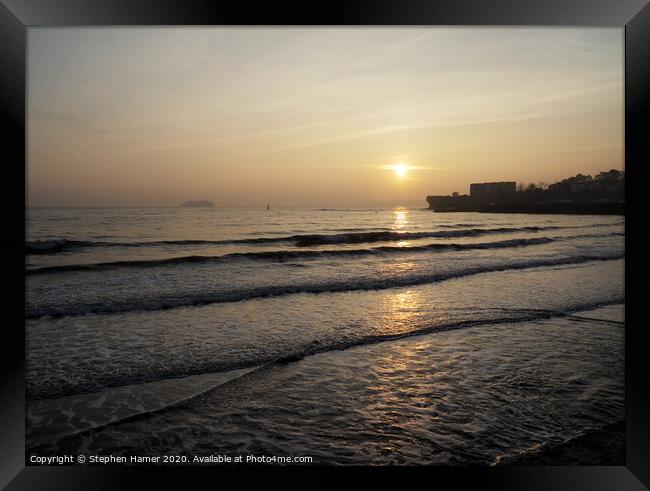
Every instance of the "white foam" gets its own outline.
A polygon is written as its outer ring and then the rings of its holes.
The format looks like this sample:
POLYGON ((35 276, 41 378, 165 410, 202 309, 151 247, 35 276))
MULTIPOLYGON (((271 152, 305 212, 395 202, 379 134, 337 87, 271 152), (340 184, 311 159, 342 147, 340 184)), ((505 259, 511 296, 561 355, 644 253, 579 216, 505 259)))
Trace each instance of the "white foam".
POLYGON ((110 424, 141 414, 154 412, 182 402, 242 376, 258 368, 254 367, 223 372, 204 374, 112 388, 103 391, 28 402, 27 418, 28 422, 27 439, 29 445, 39 444, 110 424))

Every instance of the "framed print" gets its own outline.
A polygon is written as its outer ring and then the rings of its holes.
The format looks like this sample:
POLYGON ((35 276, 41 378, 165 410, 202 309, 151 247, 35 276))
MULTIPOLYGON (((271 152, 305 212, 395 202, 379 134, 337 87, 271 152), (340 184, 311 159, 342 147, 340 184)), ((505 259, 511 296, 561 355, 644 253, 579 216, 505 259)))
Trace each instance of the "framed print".
POLYGON ((250 6, 228 1, 2 1, 2 102, 7 145, 4 237, 6 338, 2 360, 2 451, 0 483, 8 489, 139 488, 144 485, 187 486, 187 477, 291 479, 298 483, 363 476, 385 482, 412 476, 438 483, 505 489, 645 489, 650 483, 649 407, 642 302, 645 253, 645 220, 641 214, 647 146, 650 7, 642 0, 618 2, 337 2, 298 8, 279 5, 250 6))

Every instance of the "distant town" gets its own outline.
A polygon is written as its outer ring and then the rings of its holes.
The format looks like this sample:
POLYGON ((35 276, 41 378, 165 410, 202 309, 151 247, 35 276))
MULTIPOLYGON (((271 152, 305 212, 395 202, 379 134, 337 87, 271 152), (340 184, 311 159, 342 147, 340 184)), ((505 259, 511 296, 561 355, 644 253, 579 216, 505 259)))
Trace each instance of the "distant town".
POLYGON ((426 200, 431 210, 438 212, 476 212, 499 213, 551 213, 574 214, 624 214, 625 200, 625 175, 623 171, 612 169, 594 176, 580 174, 549 185, 541 184, 518 184, 514 181, 479 183, 471 183, 469 195, 455 192, 447 196, 427 196, 426 200))

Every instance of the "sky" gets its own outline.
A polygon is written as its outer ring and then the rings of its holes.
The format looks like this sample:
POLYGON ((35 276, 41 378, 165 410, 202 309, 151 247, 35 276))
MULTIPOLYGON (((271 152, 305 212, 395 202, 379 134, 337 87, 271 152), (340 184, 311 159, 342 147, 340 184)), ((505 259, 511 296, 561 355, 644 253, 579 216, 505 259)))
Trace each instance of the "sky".
POLYGON ((288 28, 32 28, 28 30, 27 186, 28 206, 176 206, 186 200, 209 199, 219 206, 263 207, 269 201, 276 207, 426 206, 426 195, 468 193, 470 182, 506 181, 551 183, 578 173, 589 174, 624 166, 624 33, 622 28, 464 28, 460 27, 288 28))

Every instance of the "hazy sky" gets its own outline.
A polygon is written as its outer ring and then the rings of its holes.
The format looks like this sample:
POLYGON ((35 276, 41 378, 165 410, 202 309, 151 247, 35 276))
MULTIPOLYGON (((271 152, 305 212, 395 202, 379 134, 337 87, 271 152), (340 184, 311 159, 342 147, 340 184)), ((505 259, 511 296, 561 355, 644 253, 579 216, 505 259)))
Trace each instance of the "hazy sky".
POLYGON ((28 201, 30 206, 173 206, 190 199, 209 199, 222 206, 302 206, 329 207, 391 205, 424 206, 427 194, 468 193, 470 182, 513 180, 520 182, 552 182, 579 172, 590 174, 623 166, 623 28, 255 28, 29 28, 28 35, 28 201), (391 167, 401 161, 410 170, 400 178, 391 167))

